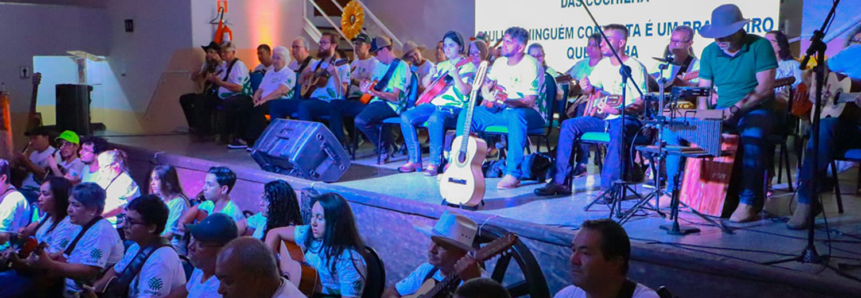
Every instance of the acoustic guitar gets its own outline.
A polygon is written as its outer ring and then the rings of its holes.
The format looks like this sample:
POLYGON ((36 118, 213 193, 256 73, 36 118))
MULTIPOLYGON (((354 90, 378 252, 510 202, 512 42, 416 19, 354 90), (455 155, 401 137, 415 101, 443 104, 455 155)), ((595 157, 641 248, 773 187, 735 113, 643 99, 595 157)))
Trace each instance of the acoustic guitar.
POLYGON ((300 247, 294 243, 289 241, 282 241, 279 256, 279 264, 283 275, 287 276, 288 280, 294 284, 303 294, 310 297, 321 289, 321 284, 316 269, 309 265, 305 260, 304 253, 300 247))
MULTIPOLYGON (((322 63, 318 64, 318 69, 311 73, 310 77, 306 79, 301 87, 300 94, 302 98, 310 98, 314 91, 320 88, 325 88, 329 81, 331 75, 325 68, 319 67, 322 63)), ((346 59, 341 59, 334 62, 334 67, 339 67, 349 63, 349 60, 345 58, 346 59)))
MULTIPOLYGON (((444 280, 438 283, 432 278, 425 281, 416 293, 412 295, 402 296, 405 298, 423 298, 446 297, 450 296, 450 291, 460 283, 461 279, 459 275, 467 268, 461 268, 456 265, 455 272, 446 276, 444 280)), ((518 235, 510 233, 500 238, 495 240, 478 250, 473 258, 478 262, 482 262, 504 253, 518 241, 518 235)))
POLYGON ((38 72, 32 74, 32 88, 31 99, 29 108, 28 121, 26 127, 26 132, 38 127, 42 126, 42 118, 41 113, 36 112, 37 98, 38 92, 38 88, 41 82, 42 75, 38 72))
MULTIPOLYGON (((378 82, 378 80, 373 80, 375 81, 370 81, 361 83, 361 89, 364 90, 369 90, 375 87, 378 82)), ((371 94, 366 92, 360 97, 359 101, 362 103, 367 105, 373 98, 374 96, 371 94)))
POLYGON ((471 90, 464 124, 461 135, 454 139, 452 146, 459 146, 456 152, 452 151, 451 163, 441 177, 440 186, 440 193, 446 203, 471 207, 476 207, 482 202, 485 192, 485 181, 481 166, 486 157, 487 145, 485 141, 479 138, 471 136, 471 125, 478 91, 485 79, 489 62, 482 61, 477 70, 474 80, 475 84, 471 90))
MULTIPOLYGON (((416 102, 415 105, 417 106, 423 104, 431 103, 434 98, 445 91, 446 89, 451 87, 453 83, 452 78, 449 74, 449 71, 435 79, 424 91, 416 102)), ((461 67, 467 64, 471 63, 469 59, 463 58, 455 65, 455 71, 459 71, 461 67)))
MULTIPOLYGON (((857 92, 861 89, 861 84, 842 74, 831 72, 827 76, 822 94, 822 100, 820 114, 821 118, 839 117, 846 109, 848 103, 853 103, 856 97, 861 96, 861 92, 857 92)), ((811 90, 809 97, 810 102, 815 106, 815 88, 810 88, 811 90)), ((810 114, 810 120, 815 116, 815 109, 811 109, 810 114)), ((813 80, 815 86, 815 76, 813 80)))

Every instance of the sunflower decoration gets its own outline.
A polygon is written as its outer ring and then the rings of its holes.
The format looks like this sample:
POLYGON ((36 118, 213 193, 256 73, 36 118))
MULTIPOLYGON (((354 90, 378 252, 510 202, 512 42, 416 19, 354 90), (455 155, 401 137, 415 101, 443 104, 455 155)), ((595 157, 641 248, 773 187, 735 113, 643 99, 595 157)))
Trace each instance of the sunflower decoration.
POLYGON ((343 12, 341 22, 342 30, 346 38, 351 39, 355 37, 361 32, 364 21, 364 12, 363 8, 359 2, 352 0, 345 6, 343 12))

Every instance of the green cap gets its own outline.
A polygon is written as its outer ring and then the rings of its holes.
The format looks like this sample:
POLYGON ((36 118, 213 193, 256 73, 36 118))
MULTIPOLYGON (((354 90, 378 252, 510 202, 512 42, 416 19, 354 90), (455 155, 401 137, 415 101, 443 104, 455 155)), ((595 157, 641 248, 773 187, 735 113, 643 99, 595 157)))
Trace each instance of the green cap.
POLYGON ((65 140, 71 143, 77 144, 81 143, 79 137, 75 132, 68 130, 61 132, 61 134, 54 140, 65 140))

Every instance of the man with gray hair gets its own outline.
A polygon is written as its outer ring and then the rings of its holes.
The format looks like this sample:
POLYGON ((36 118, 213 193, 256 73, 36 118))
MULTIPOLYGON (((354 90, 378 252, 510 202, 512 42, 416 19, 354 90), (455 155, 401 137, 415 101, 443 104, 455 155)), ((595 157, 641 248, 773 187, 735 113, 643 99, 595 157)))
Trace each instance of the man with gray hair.
MULTIPOLYGON (((684 75, 689 73, 698 72, 700 67, 699 59, 695 56, 692 48, 694 35, 694 31, 691 27, 682 25, 675 28, 672 33, 670 41, 666 49, 665 56, 673 58, 673 64, 670 64, 668 69, 663 72, 663 77, 667 80, 664 88, 670 88, 673 86, 694 86, 698 84, 698 78, 683 79, 684 75)), ((659 68, 660 63, 654 65, 650 73, 653 78, 659 80, 662 74, 659 68)))
POLYGON ((241 237, 232 241, 223 247, 217 258, 215 271, 220 283, 217 293, 226 298, 241 297, 257 297, 290 298, 307 297, 296 288, 293 283, 280 276, 274 255, 260 240, 250 237, 241 237))
MULTIPOLYGON (((291 57, 294 59, 289 63, 287 67, 294 72, 295 79, 292 88, 294 90, 300 87, 303 79, 300 76, 308 66, 317 61, 309 54, 308 49, 309 45, 307 40, 301 36, 293 40, 291 47, 291 57)), ((296 111, 301 100, 299 97, 299 92, 294 92, 289 96, 282 99, 272 101, 269 106, 269 113, 272 120, 277 119, 286 118, 296 111)))
MULTIPOLYGON (((501 53, 502 57, 497 58, 487 75, 488 80, 496 82, 492 84, 484 84, 481 91, 484 101, 481 106, 475 108, 471 126, 474 131, 484 131, 487 127, 498 126, 508 127, 508 149, 506 159, 505 177, 497 184, 497 189, 512 189, 520 186, 520 179, 523 173, 520 167, 524 157, 523 150, 526 144, 527 131, 543 128, 546 123, 542 114, 550 111, 541 111, 537 103, 540 78, 544 75, 540 73, 541 67, 536 59, 524 53, 529 37, 528 31, 520 27, 511 27, 506 30, 503 39, 501 53), (490 86, 495 84, 496 88, 490 86)), ((458 118, 458 127, 463 127, 468 109, 463 109, 458 118)), ((462 134, 462 130, 458 130, 458 135, 462 134)))

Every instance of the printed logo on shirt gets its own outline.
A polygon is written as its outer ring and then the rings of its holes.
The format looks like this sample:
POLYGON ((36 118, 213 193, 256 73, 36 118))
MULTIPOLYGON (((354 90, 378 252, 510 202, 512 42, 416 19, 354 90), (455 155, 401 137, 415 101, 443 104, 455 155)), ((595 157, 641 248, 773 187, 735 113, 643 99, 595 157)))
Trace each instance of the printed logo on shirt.
POLYGON ((64 248, 67 247, 70 242, 71 241, 67 238, 63 238, 59 243, 60 247, 64 248))
POLYGON ((363 280, 359 279, 361 280, 357 280, 352 283, 353 291, 353 293, 361 293, 364 287, 364 283, 363 280))
POLYGON ((96 262, 102 258, 103 254, 103 253, 101 249, 96 248, 92 250, 91 250, 90 254, 91 262, 96 262))
POLYGON ((157 293, 159 291, 163 288, 164 284, 161 278, 156 277, 152 277, 148 282, 148 289, 157 293))

